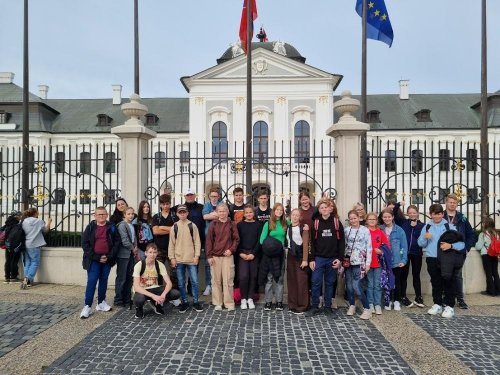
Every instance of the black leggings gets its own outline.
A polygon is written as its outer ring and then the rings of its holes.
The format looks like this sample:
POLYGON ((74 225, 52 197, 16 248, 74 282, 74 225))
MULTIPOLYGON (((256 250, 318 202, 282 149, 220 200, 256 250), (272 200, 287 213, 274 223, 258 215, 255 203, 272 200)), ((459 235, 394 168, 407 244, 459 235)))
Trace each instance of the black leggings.
POLYGON ((238 277, 241 296, 242 299, 247 299, 252 298, 252 294, 255 288, 257 277, 258 267, 258 262, 256 258, 250 261, 246 261, 239 257, 238 260, 238 268, 239 272, 238 277))
POLYGON ((401 269, 401 296, 406 298, 407 280, 409 273, 410 263, 411 263, 413 283, 416 298, 417 297, 422 297, 421 288, 420 274, 422 266, 422 255, 413 254, 409 254, 409 260, 407 264, 401 269))

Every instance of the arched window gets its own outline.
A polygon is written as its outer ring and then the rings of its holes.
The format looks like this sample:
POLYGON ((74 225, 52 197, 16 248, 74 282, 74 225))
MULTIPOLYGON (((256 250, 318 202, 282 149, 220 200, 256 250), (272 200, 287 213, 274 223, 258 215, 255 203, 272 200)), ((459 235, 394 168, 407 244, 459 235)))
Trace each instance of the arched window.
POLYGON ((295 163, 309 163, 310 151, 310 128, 309 123, 303 120, 299 120, 295 125, 294 130, 295 163))
POLYGON ((266 163, 268 156, 268 126, 266 122, 262 121, 259 121, 254 124, 253 131, 253 157, 255 163, 266 163))
POLYGON ((218 162, 222 160, 227 160, 228 154, 227 126, 223 121, 219 121, 213 124, 212 131, 212 156, 214 162, 218 162))

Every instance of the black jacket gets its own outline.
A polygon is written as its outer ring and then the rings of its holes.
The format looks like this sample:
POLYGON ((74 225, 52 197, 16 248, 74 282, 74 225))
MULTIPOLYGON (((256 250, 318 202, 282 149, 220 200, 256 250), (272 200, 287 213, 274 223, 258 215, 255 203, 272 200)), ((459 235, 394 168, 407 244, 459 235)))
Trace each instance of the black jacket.
MULTIPOLYGON (((82 241, 83 255, 82 266, 86 271, 89 267, 93 260, 100 260, 100 255, 94 254, 95 239, 96 229, 97 225, 95 219, 88 224, 82 235, 82 241)), ((115 239, 114 233, 116 229, 114 225, 109 222, 106 222, 107 232, 107 239, 109 250, 107 263, 113 266, 116 262, 117 245, 120 244, 113 240, 115 239)))
POLYGON ((311 251, 309 261, 313 261, 316 256, 341 260, 343 259, 345 251, 345 238, 343 225, 338 221, 338 228, 335 227, 334 218, 330 215, 326 220, 319 216, 313 220, 313 227, 311 231, 311 251))

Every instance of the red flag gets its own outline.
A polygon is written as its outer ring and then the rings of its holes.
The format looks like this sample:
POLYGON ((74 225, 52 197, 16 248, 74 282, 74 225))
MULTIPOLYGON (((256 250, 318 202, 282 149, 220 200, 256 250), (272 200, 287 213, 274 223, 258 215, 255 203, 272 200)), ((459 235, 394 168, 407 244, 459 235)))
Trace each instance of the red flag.
MULTIPOLYGON (((241 18, 239 33, 240 41, 241 41, 241 45, 246 55, 247 51, 247 1, 249 0, 244 0, 241 18)), ((252 31, 251 33, 253 38, 253 22, 257 18, 258 14, 257 13, 256 0, 251 0, 252 2, 252 31)))

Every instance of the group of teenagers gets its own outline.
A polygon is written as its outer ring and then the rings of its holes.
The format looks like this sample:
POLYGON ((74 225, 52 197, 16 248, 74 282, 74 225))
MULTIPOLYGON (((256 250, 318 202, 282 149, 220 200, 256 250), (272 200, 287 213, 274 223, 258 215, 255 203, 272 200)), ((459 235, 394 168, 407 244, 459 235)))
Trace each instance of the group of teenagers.
MULTIPOLYGON (((430 220, 425 224, 420 221, 417 207, 412 205, 407 208, 405 217, 401 209, 405 202, 388 202, 380 214, 366 212, 359 202, 347 213, 348 223, 344 228, 333 199, 321 198, 314 207, 307 191, 299 194, 299 207, 287 213, 281 202, 270 207, 267 190, 259 194, 257 208, 244 203, 244 191, 238 187, 233 190, 234 203, 222 203, 219 188, 210 189, 208 201, 203 205, 197 202, 194 191, 186 189, 185 202, 172 208, 170 194, 159 196, 160 212, 153 216, 148 201, 140 202, 137 214, 121 197, 117 200, 115 210, 109 220, 104 206, 95 209, 95 219, 87 227, 82 235, 83 265, 88 275, 84 306, 80 317, 90 317, 95 290, 99 283, 96 311, 109 311, 112 307, 105 302, 108 276, 113 265, 117 265, 113 306, 135 306, 135 317, 144 317, 144 305, 148 301, 156 314, 163 314, 166 301, 178 301, 179 312, 183 313, 192 308, 199 313, 204 309, 199 300, 199 266, 205 267, 205 295, 210 295, 215 310, 234 311, 238 302, 242 310, 254 309, 260 286, 264 288, 264 311, 284 310, 284 282, 286 277, 288 292, 288 308, 291 313, 312 316, 322 313, 330 315, 337 306, 337 285, 345 285, 348 316, 356 315, 355 296, 362 304, 361 319, 370 319, 373 314, 381 315, 383 310, 401 310, 401 305, 424 307, 420 278, 424 249, 426 253, 427 269, 431 279, 433 304, 427 313, 448 318, 454 317, 455 300, 461 308, 467 308, 463 293, 462 269, 467 253, 476 242, 476 235, 466 217, 456 210, 458 198, 451 193, 446 199, 446 210, 438 203, 429 207, 430 220), (405 293, 411 264, 415 297, 411 302, 405 293), (192 295, 192 306, 187 300, 192 295)), ((500 292, 497 257, 486 256, 494 259, 483 259, 487 281, 487 294, 495 295, 500 292)), ((496 233, 490 219, 486 219, 475 247, 483 253, 496 233)))

